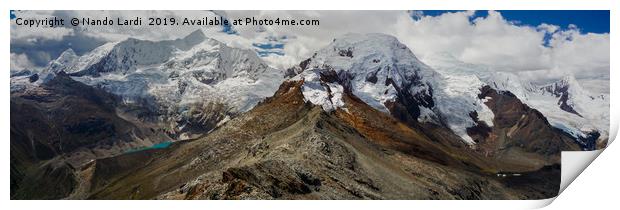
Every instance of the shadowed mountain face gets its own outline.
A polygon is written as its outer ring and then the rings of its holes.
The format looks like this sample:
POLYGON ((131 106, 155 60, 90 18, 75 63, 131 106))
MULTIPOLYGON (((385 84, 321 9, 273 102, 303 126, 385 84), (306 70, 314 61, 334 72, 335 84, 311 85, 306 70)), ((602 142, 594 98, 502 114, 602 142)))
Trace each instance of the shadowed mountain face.
POLYGON ((92 159, 116 155, 127 149, 160 142, 167 140, 165 136, 155 130, 142 125, 137 125, 120 117, 115 111, 116 99, 112 95, 75 81, 62 72, 55 77, 39 86, 30 88, 25 91, 11 94, 11 195, 20 198, 43 198, 47 199, 64 198, 70 194, 76 178, 73 173, 73 169, 92 159))
POLYGON ((486 103, 496 115, 494 122, 495 133, 487 134, 487 136, 501 136, 497 132, 505 133, 504 136, 513 141, 506 141, 501 147, 516 145, 523 147, 526 152, 534 152, 543 155, 552 155, 557 154, 562 151, 574 151, 580 149, 578 145, 566 134, 552 127, 541 113, 520 102, 514 95, 509 92, 499 92, 485 85, 481 90, 480 98, 489 98, 486 103), (500 132, 501 128, 507 130, 507 132, 500 132))

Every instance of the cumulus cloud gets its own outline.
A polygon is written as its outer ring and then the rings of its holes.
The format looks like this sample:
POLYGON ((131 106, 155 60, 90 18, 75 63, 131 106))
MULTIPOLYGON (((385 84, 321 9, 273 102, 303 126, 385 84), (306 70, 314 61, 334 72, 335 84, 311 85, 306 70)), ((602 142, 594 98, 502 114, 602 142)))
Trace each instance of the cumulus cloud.
POLYGON ((30 69, 34 67, 34 65, 28 58, 25 54, 21 54, 11 53, 10 56, 10 69, 12 72, 15 71, 25 70, 30 69))
POLYGON ((490 11, 488 16, 476 18, 470 21, 474 13, 466 12, 447 13, 436 17, 425 16, 413 22, 414 27, 404 27, 399 33, 401 39, 422 57, 428 55, 439 52, 446 52, 463 61, 469 63, 486 65, 498 71, 529 72, 538 75, 545 75, 557 78, 571 73, 581 79, 592 78, 609 79, 609 34, 584 34, 574 25, 566 29, 550 24, 545 23, 535 27, 515 24, 504 19, 500 12, 490 11), (550 36, 546 46, 546 36, 550 36))
POLYGON ((537 27, 538 30, 541 30, 549 34, 553 34, 554 33, 560 29, 560 27, 556 25, 544 23, 543 23, 538 26, 537 27))
POLYGON ((571 29, 566 31, 562 31, 553 35, 553 38, 550 42, 552 50, 550 54, 552 62, 552 66, 558 70, 572 72, 580 77, 590 77, 609 76, 610 48, 610 38, 608 34, 597 34, 591 33, 583 34, 578 31, 578 29, 571 29))
POLYGON ((87 46, 81 51, 74 49, 78 53, 87 51, 107 41, 116 41, 131 37, 152 40, 172 39, 182 37, 197 29, 202 29, 208 36, 226 43, 234 47, 253 49, 259 51, 254 44, 269 42, 283 44, 281 48, 273 49, 277 54, 264 54, 264 60, 276 68, 287 68, 307 58, 334 39, 347 33, 385 33, 395 36, 406 45, 424 62, 425 57, 447 53, 463 62, 488 66, 497 71, 510 71, 539 80, 552 80, 571 73, 588 88, 597 91, 608 92, 608 85, 599 85, 609 81, 609 34, 581 33, 577 25, 564 28, 548 23, 532 26, 506 20, 499 12, 491 11, 485 16, 476 16, 474 11, 450 12, 435 16, 428 16, 419 11, 164 11, 58 11, 54 12, 34 11, 34 15, 49 15, 61 17, 81 16, 123 18, 156 16, 161 17, 189 17, 194 18, 223 16, 231 20, 239 18, 253 17, 259 19, 267 18, 304 19, 320 19, 320 26, 235 26, 231 30, 236 34, 222 33, 222 27, 68 27, 52 33, 37 33, 11 28, 11 52, 26 54, 35 65, 43 65, 47 56, 53 58, 68 47, 87 46), (63 50, 43 49, 42 43, 46 44, 63 50), (39 50, 28 50, 34 48, 39 50))

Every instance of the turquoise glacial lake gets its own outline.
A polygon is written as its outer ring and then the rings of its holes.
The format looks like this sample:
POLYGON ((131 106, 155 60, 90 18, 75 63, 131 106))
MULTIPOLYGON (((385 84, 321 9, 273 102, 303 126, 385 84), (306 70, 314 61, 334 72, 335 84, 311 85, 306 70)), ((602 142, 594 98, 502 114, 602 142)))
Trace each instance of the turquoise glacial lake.
POLYGON ((173 143, 170 141, 166 141, 164 142, 160 142, 162 143, 155 144, 149 147, 143 147, 139 148, 131 149, 124 153, 129 153, 141 151, 147 150, 158 149, 164 149, 170 146, 173 143))

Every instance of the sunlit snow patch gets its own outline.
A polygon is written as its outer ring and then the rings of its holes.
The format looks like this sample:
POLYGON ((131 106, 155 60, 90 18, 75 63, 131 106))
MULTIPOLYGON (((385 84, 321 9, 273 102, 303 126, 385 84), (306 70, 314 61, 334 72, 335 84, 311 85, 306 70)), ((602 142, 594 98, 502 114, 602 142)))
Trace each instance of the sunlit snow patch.
POLYGON ((301 88, 302 89, 302 93, 306 102, 308 101, 316 105, 321 106, 324 110, 328 112, 336 110, 337 108, 344 107, 344 102, 342 98, 344 93, 344 88, 340 84, 334 83, 321 83, 320 78, 319 70, 315 69, 316 70, 308 70, 303 72, 292 79, 293 80, 303 80, 304 82, 301 88))

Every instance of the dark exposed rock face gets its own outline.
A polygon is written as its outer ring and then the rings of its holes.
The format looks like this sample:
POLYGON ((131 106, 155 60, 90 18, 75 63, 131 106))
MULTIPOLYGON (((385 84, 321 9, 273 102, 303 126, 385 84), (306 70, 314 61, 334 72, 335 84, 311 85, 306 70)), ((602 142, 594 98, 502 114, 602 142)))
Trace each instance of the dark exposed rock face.
POLYGON ((378 70, 367 75, 366 76, 366 81, 372 83, 372 84, 376 84, 378 80, 377 76, 377 72, 380 71, 381 68, 378 68, 380 69, 376 69, 378 70))
POLYGON ((397 91, 397 97, 396 101, 392 102, 388 102, 384 105, 390 110, 391 115, 404 122, 411 124, 417 124, 417 120, 420 115, 420 106, 428 108, 432 108, 434 106, 434 102, 432 94, 432 89, 429 85, 429 95, 423 92, 412 94, 408 91, 411 86, 423 85, 419 78, 412 78, 411 82, 406 84, 401 88, 395 84, 393 80, 388 78, 386 81, 386 85, 391 84, 397 91))
POLYGON ((305 60, 304 60, 297 65, 290 68, 289 68, 285 71, 284 78, 291 78, 308 68, 308 66, 316 54, 316 52, 312 57, 305 60))
MULTIPOLYGON (((585 150, 594 150, 598 148, 602 148, 606 147, 602 145, 597 145, 598 140, 600 136, 600 133, 596 131, 593 131, 586 134, 588 135, 584 138, 582 138, 578 139, 578 141, 581 145, 584 151, 585 150)), ((606 142, 603 142, 598 144, 605 144, 606 146, 606 142)))
MULTIPOLYGON (((559 163, 560 151, 575 151, 581 149, 570 136, 551 126, 547 120, 540 112, 525 105, 510 92, 497 91, 485 85, 481 90, 480 98, 489 98, 485 104, 494 112, 493 127, 483 126, 479 126, 468 129, 470 134, 480 146, 478 149, 487 155, 501 157, 505 159, 512 159, 516 161, 532 161, 525 158, 519 158, 519 155, 531 154, 535 154, 539 156, 539 164, 544 165, 548 164, 559 163)), ((471 116, 476 117, 476 113, 471 116)))
MULTIPOLYGON (((552 127, 542 114, 524 104, 510 92, 499 92, 485 85, 481 91, 480 98, 491 98, 486 103, 495 115, 493 127, 478 119, 478 113, 474 112, 470 113, 470 117, 477 123, 474 127, 467 128, 467 133, 476 143, 476 149, 478 153, 496 162, 499 169, 524 170, 534 170, 549 164, 559 163, 560 151, 579 151, 587 145, 592 146, 594 141, 586 141, 581 146, 570 136, 558 129, 552 127), (533 159, 527 158, 521 158, 522 156, 533 157, 533 159)), ((398 100, 386 104, 392 116, 413 128, 421 128, 421 132, 437 143, 457 147, 463 147, 457 143, 459 138, 451 134, 450 130, 440 125, 433 125, 426 123, 420 123, 416 120, 419 115, 419 107, 427 107, 432 108, 434 104, 432 97, 432 88, 429 95, 424 94, 413 96, 404 91, 398 90, 398 100)), ((411 85, 416 85, 414 79, 411 85)))
POLYGON ((483 121, 479 121, 477 111, 476 113, 475 111, 470 113, 470 117, 477 123, 474 127, 470 127, 466 130, 469 136, 471 136, 476 142, 477 143, 481 143, 476 141, 477 140, 489 138, 490 134, 491 136, 492 129, 489 125, 485 124, 487 123, 483 121))
POLYGON ((561 86, 557 84, 552 84, 554 85, 550 86, 543 87, 543 90, 550 93, 559 98, 558 101, 558 105, 560 105, 560 108, 565 111, 571 113, 575 114, 581 117, 583 116, 580 114, 571 107, 567 102, 569 95, 568 90, 570 87, 570 85, 566 84, 562 86, 561 86))
POLYGON ((338 51, 338 55, 343 56, 341 57, 346 57, 353 58, 353 50, 352 48, 348 48, 346 49, 334 49, 334 51, 338 51))
POLYGON ((29 78, 29 82, 33 83, 34 82, 38 81, 39 77, 39 75, 37 74, 32 74, 32 75, 27 78, 29 78))

